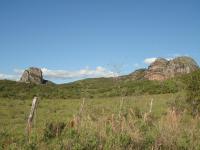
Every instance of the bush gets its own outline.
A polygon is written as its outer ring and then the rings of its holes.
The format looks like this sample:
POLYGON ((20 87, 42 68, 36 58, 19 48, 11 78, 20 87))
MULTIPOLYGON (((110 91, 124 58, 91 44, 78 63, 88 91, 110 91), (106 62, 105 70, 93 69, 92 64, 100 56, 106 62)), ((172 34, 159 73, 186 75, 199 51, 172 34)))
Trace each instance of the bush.
POLYGON ((191 115, 195 116, 200 114, 200 71, 199 71, 192 73, 189 77, 187 83, 187 102, 189 105, 189 111, 193 114, 191 115))
POLYGON ((66 125, 66 124, 62 122, 56 123, 50 122, 52 123, 46 123, 45 130, 44 128, 44 133, 43 137, 46 142, 48 139, 49 139, 53 138, 57 136, 60 136, 62 132, 66 125))
POLYGON ((183 113, 184 111, 184 109, 185 111, 187 107, 187 103, 185 101, 185 94, 183 93, 178 94, 175 98, 175 99, 168 103, 169 106, 171 110, 177 111, 175 112, 177 113, 183 113))

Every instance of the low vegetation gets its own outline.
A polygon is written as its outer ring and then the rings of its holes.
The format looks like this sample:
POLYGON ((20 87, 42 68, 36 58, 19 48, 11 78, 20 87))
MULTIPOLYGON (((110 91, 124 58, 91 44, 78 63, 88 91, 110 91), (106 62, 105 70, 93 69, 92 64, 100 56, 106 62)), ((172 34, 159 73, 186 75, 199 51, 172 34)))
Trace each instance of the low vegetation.
POLYGON ((107 78, 87 79, 71 83, 58 85, 54 84, 40 85, 32 84, 28 84, 12 81, 4 80, 0 80, 0 98, 25 99, 29 99, 36 95, 36 96, 48 99, 75 99, 83 97, 91 98, 110 97, 114 97, 123 95, 126 96, 133 96, 147 94, 160 94, 175 93, 181 91, 186 88, 185 77, 181 77, 160 82, 161 81, 138 80, 132 80, 129 76, 121 78, 107 78))
POLYGON ((31 100, 21 100, 1 99, 0 102, 0 120, 0 145, 1 149, 200 149, 200 144, 199 119, 194 118, 186 112, 179 112, 171 107, 175 100, 185 93, 174 94, 154 95, 123 97, 109 98, 87 99, 84 101, 80 99, 68 100, 60 99, 54 100, 44 99, 40 99, 33 128, 30 137, 27 136, 26 129, 26 123, 31 104, 31 100), (152 109, 151 106, 151 100, 152 102, 152 109))
POLYGON ((200 72, 194 72, 194 73, 190 75, 187 79, 187 102, 189 106, 189 109, 187 110, 191 111, 192 115, 195 116, 199 115, 200 113, 200 72))
POLYGON ((196 150, 200 149, 200 119, 199 121, 200 101, 199 97, 200 89, 200 70, 189 75, 186 75, 176 79, 168 80, 164 82, 138 81, 123 80, 115 82, 112 90, 117 94, 109 95, 104 94, 110 90, 106 90, 113 81, 111 80, 105 85, 98 80, 106 80, 108 79, 97 79, 101 88, 97 88, 98 93, 95 93, 96 79, 85 80, 66 85, 59 85, 59 88, 67 90, 70 87, 74 93, 79 93, 82 98, 72 99, 65 97, 60 99, 56 97, 60 91, 54 91, 58 85, 52 85, 43 87, 35 85, 28 85, 14 82, 4 81, 8 86, 3 87, 1 84, 1 89, 8 88, 13 84, 15 85, 15 91, 21 90, 21 86, 25 86, 21 94, 30 92, 31 98, 23 97, 14 97, 17 95, 4 97, 1 94, 0 103, 0 149, 61 149, 66 150, 74 149, 78 150, 109 149, 119 150, 132 149, 185 149, 192 149, 196 150), (26 129, 27 116, 30 110, 32 96, 36 93, 31 93, 35 89, 39 93, 44 94, 47 89, 47 94, 56 96, 51 99, 40 97, 33 128, 30 136, 27 136, 26 129), (81 89, 85 83, 88 88, 81 89), (93 90, 94 97, 91 96, 93 90), (71 88, 75 86, 80 88, 71 88))

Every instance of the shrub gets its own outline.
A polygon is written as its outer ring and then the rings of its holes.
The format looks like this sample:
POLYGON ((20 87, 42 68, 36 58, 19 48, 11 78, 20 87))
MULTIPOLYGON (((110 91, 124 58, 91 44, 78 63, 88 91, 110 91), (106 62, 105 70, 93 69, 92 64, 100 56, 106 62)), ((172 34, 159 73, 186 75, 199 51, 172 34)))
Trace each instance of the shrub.
POLYGON ((193 116, 199 115, 200 111, 200 71, 199 71, 192 73, 189 77, 187 83, 187 102, 189 105, 189 109, 191 112, 193 116))
POLYGON ((175 112, 177 113, 183 113, 184 111, 185 109, 186 111, 187 105, 185 101, 185 94, 181 93, 179 94, 174 98, 176 99, 174 99, 170 102, 168 104, 171 110, 177 111, 175 112))
POLYGON ((49 138, 50 139, 53 138, 57 136, 60 136, 62 132, 66 125, 65 123, 61 122, 56 123, 50 122, 52 123, 46 123, 45 130, 44 128, 44 133, 43 137, 46 142, 49 138))

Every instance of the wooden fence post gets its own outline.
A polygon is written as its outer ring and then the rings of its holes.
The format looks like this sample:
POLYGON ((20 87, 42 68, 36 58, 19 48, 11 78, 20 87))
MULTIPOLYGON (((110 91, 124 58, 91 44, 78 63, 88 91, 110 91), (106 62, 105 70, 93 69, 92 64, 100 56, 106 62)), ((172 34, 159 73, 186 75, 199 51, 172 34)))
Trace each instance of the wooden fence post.
POLYGON ((152 111, 153 101, 153 97, 151 100, 149 113, 153 112, 152 111))
POLYGON ((33 122, 34 116, 36 110, 38 99, 37 97, 34 97, 32 103, 30 114, 28 118, 27 126, 27 130, 28 138, 30 135, 31 131, 33 122))

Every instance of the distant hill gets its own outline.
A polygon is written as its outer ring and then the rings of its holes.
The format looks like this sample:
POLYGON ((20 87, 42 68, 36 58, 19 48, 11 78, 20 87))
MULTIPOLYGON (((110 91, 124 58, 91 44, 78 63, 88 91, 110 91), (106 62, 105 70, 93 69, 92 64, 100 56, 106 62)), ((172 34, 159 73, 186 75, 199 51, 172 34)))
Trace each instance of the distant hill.
POLYGON ((200 73, 199 68, 197 64, 192 58, 186 57, 179 57, 169 61, 161 58, 158 59, 149 66, 148 69, 140 69, 128 75, 118 77, 108 78, 100 78, 86 79, 70 83, 58 85, 44 79, 40 70, 36 68, 31 68, 25 71, 20 81, 20 82, 11 81, 7 80, 0 80, 0 97, 6 98, 23 99, 31 98, 36 95, 42 98, 55 99, 61 98, 62 99, 87 97, 91 98, 96 97, 103 97, 126 96, 146 94, 155 94, 174 93, 179 91, 184 90, 186 83, 190 76, 194 72, 200 73))
MULTIPOLYGON (((40 98, 57 99, 79 98, 84 97, 92 98, 95 97, 104 97, 127 96, 135 95, 150 94, 174 93, 185 89, 187 82, 190 78, 191 72, 190 74, 182 75, 178 77, 162 81, 140 80, 133 80, 131 75, 128 75, 121 78, 105 78, 87 79, 78 81, 71 83, 58 85, 54 84, 40 84, 24 83, 6 80, 0 80, 0 97, 6 98, 19 99, 30 99, 37 94, 40 98)), ((196 72, 200 74, 200 70, 194 72, 196 72)))

